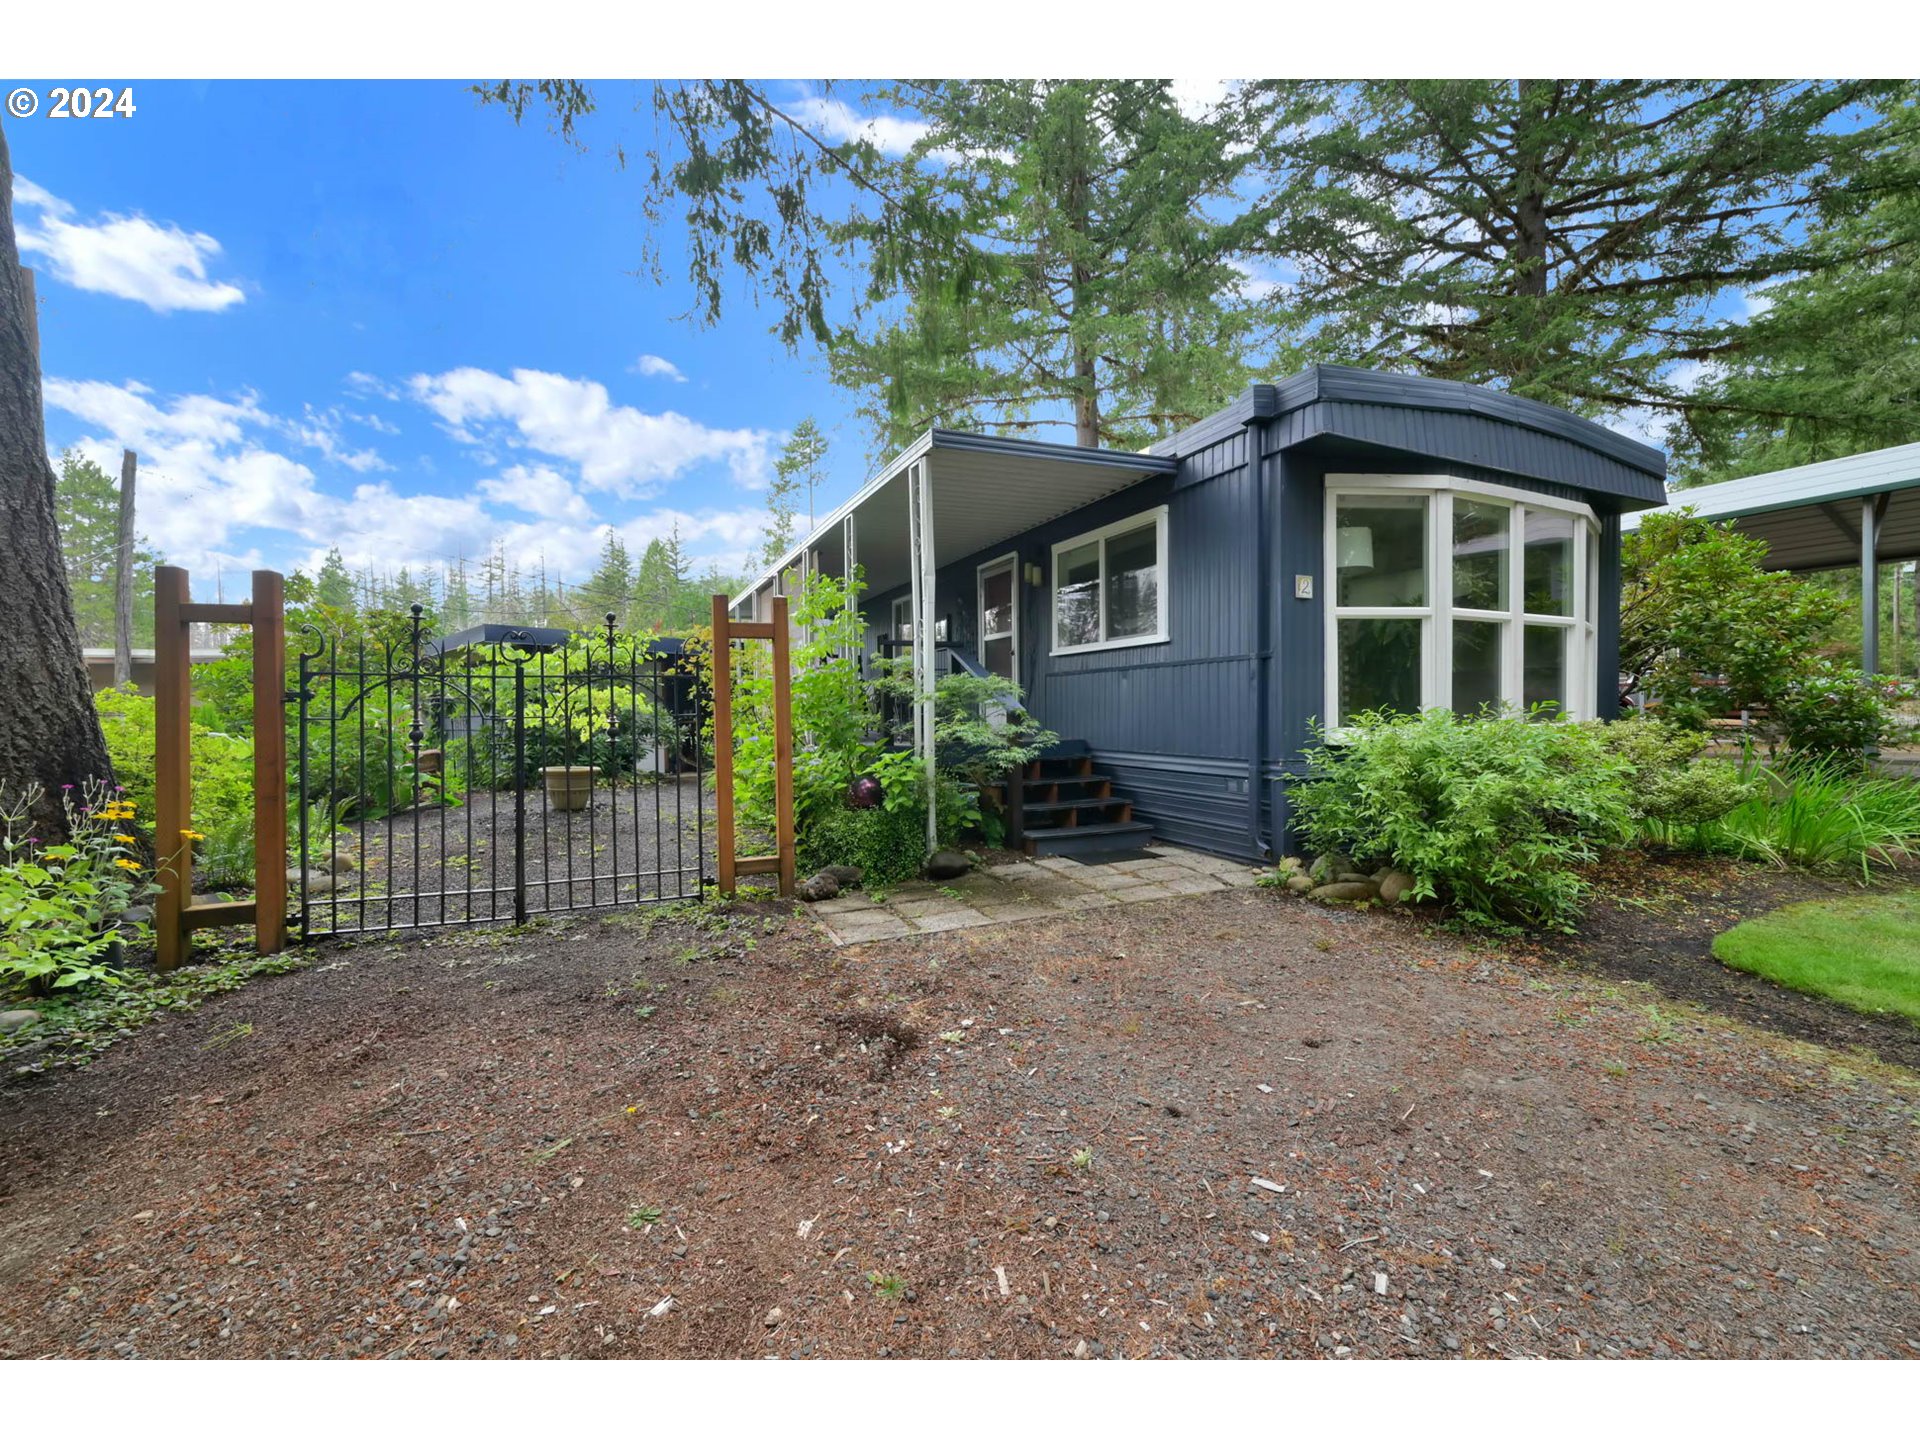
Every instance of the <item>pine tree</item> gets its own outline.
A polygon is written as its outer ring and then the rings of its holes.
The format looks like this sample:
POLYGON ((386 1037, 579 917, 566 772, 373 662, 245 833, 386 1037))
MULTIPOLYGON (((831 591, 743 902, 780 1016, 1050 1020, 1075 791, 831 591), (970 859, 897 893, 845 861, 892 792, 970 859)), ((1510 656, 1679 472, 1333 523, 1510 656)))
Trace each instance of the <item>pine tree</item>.
POLYGON ((579 589, 576 604, 570 607, 577 615, 580 623, 595 625, 602 623, 605 615, 610 612, 625 619, 635 584, 635 577, 628 551, 619 533, 610 528, 604 539, 597 568, 579 589))
POLYGON ((1866 158, 1849 182, 1852 193, 1873 197, 1870 206, 1856 213, 1850 205, 1812 230, 1807 245, 1830 262, 1754 293, 1761 312, 1730 328, 1736 344, 1691 399, 1686 425, 1669 438, 1684 479, 1708 480, 1769 471, 1920 440, 1920 234, 1920 104, 1912 88, 1885 112, 1886 148, 1866 158))
POLYGON ((675 583, 665 541, 657 537, 648 542, 636 571, 630 607, 630 628, 643 633, 658 632, 664 628, 673 609, 675 583))
POLYGON ((769 516, 760 552, 763 565, 776 564, 793 545, 801 491, 805 496, 808 534, 814 528, 814 491, 824 478, 824 462, 829 446, 812 416, 803 418, 788 438, 774 462, 774 477, 768 488, 766 502, 769 516))
MULTIPOLYGON (((56 515, 76 623, 83 646, 104 647, 114 644, 118 533, 119 483, 92 460, 71 449, 62 452, 55 492, 56 515)), ((143 647, 152 643, 153 611, 153 570, 163 559, 145 542, 137 538, 133 558, 132 644, 143 647)))
POLYGON ((857 318, 835 335, 829 357, 835 380, 860 392, 883 443, 894 449, 931 425, 1023 432, 1066 423, 1077 445, 1135 447, 1212 413, 1249 379, 1248 357, 1262 343, 1265 321, 1247 295, 1235 261, 1257 232, 1257 218, 1238 203, 1237 189, 1251 157, 1233 117, 1183 114, 1166 81, 1023 81, 916 83, 883 94, 928 123, 928 132, 888 178, 903 198, 874 220, 841 228, 869 260, 869 294, 905 301, 857 318), (910 238, 898 236, 899 213, 920 217, 910 238))
POLYGON ((1419 80, 1358 82, 1272 81, 1252 89, 1264 133, 1255 151, 1276 182, 1265 202, 1269 254, 1299 271, 1299 280, 1276 293, 1275 312, 1314 357, 1488 384, 1589 414, 1644 408, 1671 415, 1689 410, 1688 368, 1738 353, 1743 337, 1719 318, 1730 295, 1781 277, 1852 265, 1863 246, 1817 246, 1803 232, 1810 218, 1863 203, 1844 183, 1855 160, 1881 142, 1876 125, 1859 125, 1860 112, 1894 91, 1881 81, 1419 80))
POLYGON ((353 576, 346 566, 343 556, 337 547, 329 549, 316 578, 315 587, 316 598, 320 604, 339 610, 348 611, 355 609, 356 589, 353 576))
POLYGON ((474 606, 468 580, 466 563, 463 556, 445 568, 442 613, 444 626, 451 633, 467 629, 475 623, 474 606))

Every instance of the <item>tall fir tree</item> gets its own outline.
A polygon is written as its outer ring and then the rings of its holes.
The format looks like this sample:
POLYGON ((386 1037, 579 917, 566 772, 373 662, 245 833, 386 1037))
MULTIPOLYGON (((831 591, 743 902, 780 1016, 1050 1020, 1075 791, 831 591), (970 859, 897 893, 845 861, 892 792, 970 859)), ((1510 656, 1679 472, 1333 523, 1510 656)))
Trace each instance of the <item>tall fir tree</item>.
POLYGON ((597 567, 576 593, 576 604, 571 607, 576 614, 577 624, 599 624, 607 613, 614 613, 624 624, 635 585, 635 575, 627 547, 618 533, 610 528, 603 542, 597 567))
MULTIPOLYGON (((76 624, 83 646, 110 647, 115 639, 115 603, 118 550, 119 482, 92 460, 69 448, 61 454, 55 492, 56 515, 76 624)), ((153 633, 153 570, 163 560, 146 541, 136 538, 133 560, 132 645, 151 646, 153 633)))
POLYGON ((1732 343, 1691 398, 1686 423, 1669 435, 1683 481, 1724 479, 1920 441, 1920 245, 1920 87, 1911 87, 1883 113, 1885 144, 1862 158, 1849 177, 1849 203, 1813 229, 1806 243, 1822 263, 1750 295, 1755 314, 1728 326, 1732 343), (1863 209, 1850 203, 1862 195, 1871 199, 1863 209))
POLYGON ((804 498, 809 533, 814 525, 814 492, 823 479, 828 445, 815 420, 809 415, 797 424, 774 461, 774 475, 766 494, 768 519, 760 550, 761 563, 769 566, 779 561, 793 545, 800 506, 804 498))
POLYGON ((315 595, 320 604, 343 611, 353 611, 357 605, 357 589, 354 577, 345 564, 344 558, 337 547, 331 547, 326 555, 315 579, 315 595))
POLYGON ((1235 263, 1258 232, 1259 218, 1236 195, 1251 156, 1231 112, 1196 116, 1183 111, 1167 81, 936 81, 901 86, 882 95, 926 123, 928 131, 885 179, 902 198, 874 218, 838 227, 835 234, 868 259, 867 309, 836 334, 829 354, 834 379, 860 393, 883 446, 891 450, 931 425, 1029 433, 1064 427, 1077 445, 1136 447, 1213 412, 1244 384, 1271 331, 1235 263), (921 217, 904 235, 896 215, 921 217))
POLYGON ((1269 81, 1249 91, 1262 133, 1255 152, 1275 181, 1265 200, 1271 258, 1298 270, 1298 281, 1276 291, 1275 311, 1314 357, 1488 384, 1590 414, 1643 408, 1670 415, 1689 411, 1692 368, 1736 353, 1741 337, 1719 319, 1730 296, 1780 277, 1829 271, 1858 261, 1863 245, 1816 245, 1803 232, 1808 220, 1865 203, 1844 182, 1855 161, 1881 142, 1869 111, 1895 88, 1882 81, 1419 80, 1413 81, 1269 81))

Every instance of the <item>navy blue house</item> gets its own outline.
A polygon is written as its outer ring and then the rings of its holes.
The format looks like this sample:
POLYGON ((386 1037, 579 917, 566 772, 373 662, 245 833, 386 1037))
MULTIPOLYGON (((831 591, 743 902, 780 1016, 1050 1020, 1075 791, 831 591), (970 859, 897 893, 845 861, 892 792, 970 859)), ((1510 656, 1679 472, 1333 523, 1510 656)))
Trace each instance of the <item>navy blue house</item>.
MULTIPOLYGON (((1363 710, 1555 703, 1577 716, 1611 716, 1616 709, 1621 514, 1664 503, 1665 457, 1657 450, 1551 406, 1466 384, 1321 365, 1277 384, 1257 384, 1221 412, 1140 454, 930 430, 734 602, 737 616, 761 619, 809 573, 864 569, 869 651, 904 646, 927 681, 952 664, 1012 678, 1043 725, 1087 747, 1113 811, 1160 839, 1254 861, 1284 850, 1289 780, 1301 774, 1314 727, 1363 710)), ((1077 819, 1067 804, 1035 849, 1089 848, 1099 835, 1053 836, 1077 819)))

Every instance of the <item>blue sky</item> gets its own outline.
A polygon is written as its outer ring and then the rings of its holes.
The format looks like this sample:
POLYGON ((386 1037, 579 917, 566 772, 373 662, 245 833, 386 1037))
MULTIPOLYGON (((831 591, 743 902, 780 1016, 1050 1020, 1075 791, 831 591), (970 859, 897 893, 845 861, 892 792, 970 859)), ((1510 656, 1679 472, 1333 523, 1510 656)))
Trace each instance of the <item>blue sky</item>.
POLYGON ((821 512, 857 487, 868 466, 867 436, 815 357, 787 355, 744 301, 711 330, 677 318, 690 298, 671 262, 664 287, 633 273, 640 261, 640 177, 619 171, 605 151, 620 138, 639 150, 651 122, 630 108, 638 87, 606 85, 582 156, 530 121, 521 128, 453 83, 136 83, 136 115, 108 120, 8 120, 23 259, 38 272, 49 445, 80 445, 116 469, 123 444, 141 452, 140 527, 205 590, 218 567, 310 567, 334 543, 358 566, 434 565, 500 538, 523 565, 584 579, 610 523, 636 548, 677 521, 693 556, 735 568, 757 536, 772 454, 802 416, 816 415, 833 440, 821 512))

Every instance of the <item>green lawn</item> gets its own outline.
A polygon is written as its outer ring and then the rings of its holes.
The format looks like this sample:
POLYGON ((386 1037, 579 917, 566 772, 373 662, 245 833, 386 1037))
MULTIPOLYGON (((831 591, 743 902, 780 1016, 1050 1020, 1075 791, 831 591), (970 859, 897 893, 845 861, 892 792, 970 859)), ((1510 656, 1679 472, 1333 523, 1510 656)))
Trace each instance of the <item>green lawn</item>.
POLYGON ((1861 1011, 1898 1013, 1920 1024, 1920 892, 1904 891, 1837 900, 1801 903, 1746 921, 1714 939, 1714 954, 1726 965, 1756 974, 1790 988, 1827 997, 1861 1011))

